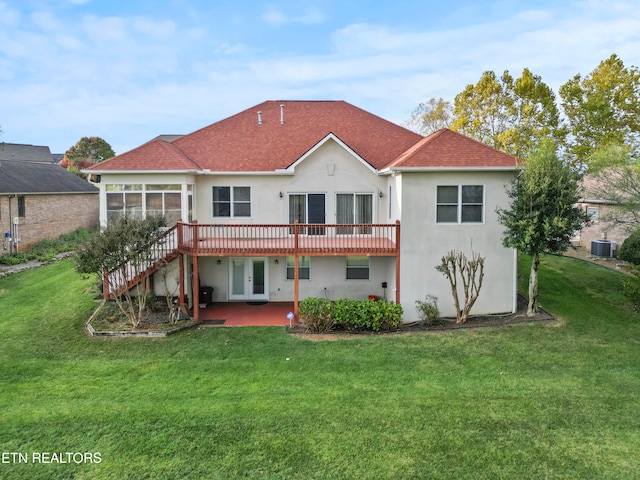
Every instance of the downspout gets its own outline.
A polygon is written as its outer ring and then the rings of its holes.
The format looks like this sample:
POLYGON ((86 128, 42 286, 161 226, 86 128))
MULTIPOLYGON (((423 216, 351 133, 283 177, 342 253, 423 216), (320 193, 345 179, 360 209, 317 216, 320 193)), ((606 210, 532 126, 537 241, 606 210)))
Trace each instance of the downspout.
POLYGON ((512 313, 516 313, 518 310, 517 302, 518 304, 518 251, 514 247, 513 252, 513 284, 512 313))
POLYGON ((9 253, 13 253, 14 245, 14 233, 12 209, 12 204, 11 199, 15 197, 16 197, 15 193, 14 195, 9 195, 8 197, 9 213, 9 231, 10 235, 9 240, 9 253))

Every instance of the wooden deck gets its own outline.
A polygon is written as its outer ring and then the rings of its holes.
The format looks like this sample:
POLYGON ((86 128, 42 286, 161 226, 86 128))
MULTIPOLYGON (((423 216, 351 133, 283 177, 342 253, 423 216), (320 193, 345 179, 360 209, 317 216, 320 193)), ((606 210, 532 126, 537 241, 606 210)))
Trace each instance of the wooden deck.
POLYGON ((200 256, 258 255, 262 256, 309 255, 307 256, 338 255, 394 256, 398 254, 399 224, 364 224, 348 225, 326 224, 280 224, 258 225, 209 225, 178 223, 178 249, 183 253, 200 256))

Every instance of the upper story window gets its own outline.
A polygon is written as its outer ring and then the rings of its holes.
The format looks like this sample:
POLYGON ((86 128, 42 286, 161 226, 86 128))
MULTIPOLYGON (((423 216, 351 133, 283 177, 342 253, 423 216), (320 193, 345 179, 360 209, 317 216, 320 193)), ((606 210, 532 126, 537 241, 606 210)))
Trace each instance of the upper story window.
POLYGON ((484 208, 484 186, 480 185, 466 185, 456 186, 437 186, 436 215, 436 223, 481 223, 485 220, 483 214, 484 208))
POLYGON ((213 186, 213 217, 251 217, 251 200, 250 187, 245 187, 213 186))
POLYGON ((177 184, 175 185, 172 184, 168 185, 146 185, 146 215, 165 215, 168 225, 174 225, 181 216, 181 185, 177 184))
POLYGON ((599 207, 595 206, 596 207, 587 207, 587 211, 586 212, 591 222, 596 223, 599 221, 599 207))
MULTIPOLYGON (((371 224, 373 219, 373 194, 343 193, 336 194, 336 224, 371 224)), ((355 229, 352 227, 340 227, 336 232, 340 234, 354 234, 352 233, 364 234, 371 233, 371 227, 358 227, 355 229)))
POLYGON ((143 216, 143 198, 142 191, 144 186, 136 184, 134 185, 106 185, 107 221, 109 222, 114 218, 123 214, 126 214, 133 218, 141 219, 143 216))

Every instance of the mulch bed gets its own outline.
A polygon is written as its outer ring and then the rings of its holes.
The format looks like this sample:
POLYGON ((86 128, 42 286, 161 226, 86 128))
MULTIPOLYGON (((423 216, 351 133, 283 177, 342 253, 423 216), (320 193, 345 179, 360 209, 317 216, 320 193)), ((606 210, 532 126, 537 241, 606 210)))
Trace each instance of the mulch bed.
POLYGON ((557 321, 554 316, 542 309, 534 317, 527 317, 527 311, 528 301, 523 297, 518 295, 518 312, 511 314, 480 316, 470 317, 465 324, 457 324, 454 319, 443 319, 442 325, 428 326, 418 322, 409 324, 403 324, 395 331, 376 332, 366 331, 352 331, 338 330, 326 333, 312 333, 306 332, 299 326, 287 328, 287 332, 310 340, 331 340, 347 338, 354 338, 372 335, 393 335, 409 333, 433 333, 480 328, 496 328, 510 325, 536 323, 542 322, 551 323, 557 321))

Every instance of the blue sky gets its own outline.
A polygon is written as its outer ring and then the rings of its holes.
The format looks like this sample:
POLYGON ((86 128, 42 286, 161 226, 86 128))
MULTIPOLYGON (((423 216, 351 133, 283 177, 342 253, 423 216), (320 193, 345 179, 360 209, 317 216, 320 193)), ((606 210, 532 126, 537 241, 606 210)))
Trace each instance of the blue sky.
POLYGON ((527 67, 557 92, 558 87, 577 74, 587 75, 614 52, 629 66, 640 65, 640 9, 636 0, 541 0, 448 0, 342 1, 154 0, 0 0, 0 141, 51 146, 52 153, 62 153, 84 136, 101 136, 120 154, 160 134, 188 133, 266 100, 342 99, 399 124, 405 121, 418 103, 440 97, 450 101, 470 83, 476 83, 484 71, 508 72, 517 77, 527 67))

